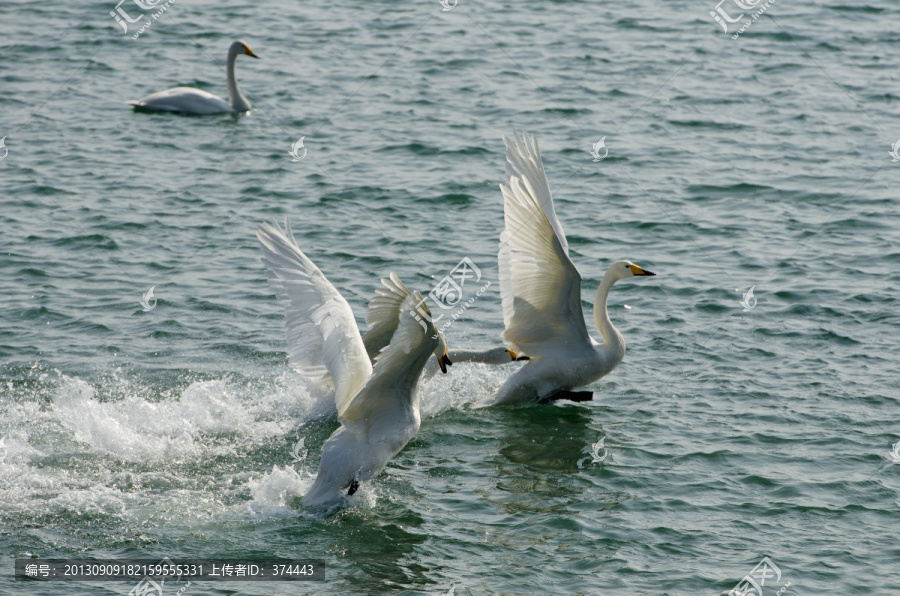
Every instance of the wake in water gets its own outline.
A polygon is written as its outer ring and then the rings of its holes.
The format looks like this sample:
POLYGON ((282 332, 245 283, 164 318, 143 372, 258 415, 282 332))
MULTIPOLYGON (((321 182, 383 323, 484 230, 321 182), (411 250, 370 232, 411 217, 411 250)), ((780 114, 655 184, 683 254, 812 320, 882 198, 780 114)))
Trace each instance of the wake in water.
MULTIPOLYGON (((273 380, 238 381, 228 378, 192 382, 180 389, 160 389, 120 375, 92 383, 56 372, 36 372, 36 382, 18 386, 8 383, 0 391, 0 516, 87 515, 111 516, 138 524, 153 519, 190 528, 210 524, 246 523, 271 518, 301 516, 299 499, 313 483, 318 458, 292 451, 299 438, 304 439, 309 451, 318 454, 318 443, 333 426, 336 413, 333 397, 328 391, 311 385, 294 371, 283 372, 273 380)), ((459 409, 494 392, 509 373, 487 365, 466 365, 419 385, 423 424, 451 409, 459 409)), ((377 501, 377 484, 341 501, 340 506, 372 508, 377 501)))

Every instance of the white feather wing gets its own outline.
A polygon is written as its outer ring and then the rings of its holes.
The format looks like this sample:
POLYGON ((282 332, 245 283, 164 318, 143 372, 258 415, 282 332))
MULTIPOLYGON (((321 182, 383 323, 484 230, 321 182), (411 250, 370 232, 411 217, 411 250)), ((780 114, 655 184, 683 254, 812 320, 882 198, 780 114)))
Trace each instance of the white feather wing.
POLYGON ((399 324, 401 307, 402 303, 412 293, 394 273, 390 273, 389 278, 381 278, 382 287, 376 289, 376 295, 370 302, 366 315, 367 331, 363 336, 363 341, 369 357, 373 361, 382 349, 389 344, 399 324))
POLYGON ((300 250, 286 221, 284 230, 277 224, 262 224, 256 233, 262 247, 263 259, 271 286, 286 308, 285 323, 290 361, 300 373, 310 377, 329 376, 334 384, 336 404, 339 416, 371 375, 372 369, 350 306, 314 263, 300 250))
POLYGON ((437 348, 439 340, 433 337, 437 332, 432 323, 417 320, 413 314, 419 307, 427 316, 431 316, 419 292, 412 292, 402 302, 398 316, 398 324, 388 347, 378 355, 371 378, 341 416, 341 422, 347 428, 357 428, 364 426, 370 441, 375 441, 396 431, 398 435, 413 422, 410 417, 414 391, 427 357, 437 348))
POLYGON ((507 184, 501 186, 504 202, 505 228, 501 235, 499 255, 500 284, 505 327, 503 338, 517 349, 531 355, 542 355, 541 347, 554 338, 591 343, 584 320, 581 304, 581 277, 568 255, 568 246, 560 223, 555 213, 549 183, 544 172, 536 139, 525 133, 521 139, 516 136, 514 142, 504 137, 507 149, 507 184))

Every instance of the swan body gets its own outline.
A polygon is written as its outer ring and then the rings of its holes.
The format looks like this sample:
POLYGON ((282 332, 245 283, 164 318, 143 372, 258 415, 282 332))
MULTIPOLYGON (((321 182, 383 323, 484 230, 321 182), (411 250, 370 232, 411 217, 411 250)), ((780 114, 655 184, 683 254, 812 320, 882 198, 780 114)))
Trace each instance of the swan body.
POLYGON ((350 495, 363 482, 377 475, 417 432, 420 422, 419 406, 415 388, 426 361, 431 354, 446 363, 448 349, 444 338, 431 323, 421 324, 412 312, 429 312, 419 292, 412 292, 392 273, 390 281, 397 297, 402 296, 393 312, 397 320, 388 346, 378 354, 373 367, 348 303, 315 265, 300 249, 286 221, 284 229, 276 224, 262 224, 257 231, 270 284, 278 298, 285 304, 288 351, 291 362, 300 373, 334 386, 336 407, 341 425, 324 444, 319 473, 313 486, 303 498, 304 505, 314 506, 338 499, 343 489, 351 487, 350 495))
POLYGON ((128 102, 137 109, 152 111, 176 112, 199 115, 246 112, 251 108, 249 101, 240 91, 235 78, 235 62, 237 56, 243 54, 255 58, 259 58, 245 42, 239 40, 232 43, 228 51, 227 64, 227 83, 229 102, 209 92, 194 88, 186 87, 177 87, 154 93, 139 100, 128 102))
POLYGON ((612 371, 625 356, 625 340, 610 321, 607 310, 607 297, 614 282, 631 277, 656 275, 628 261, 617 261, 609 267, 597 290, 594 308, 594 322, 604 342, 600 344, 588 334, 581 304, 581 277, 569 257, 567 241, 554 209, 549 183, 545 175, 536 138, 525 134, 512 140, 504 137, 507 150, 507 183, 500 186, 504 201, 505 229, 502 233, 499 254, 500 284, 505 327, 503 338, 513 349, 528 354, 531 359, 504 383, 495 395, 478 405, 482 406, 548 398, 554 394, 590 384, 612 371))

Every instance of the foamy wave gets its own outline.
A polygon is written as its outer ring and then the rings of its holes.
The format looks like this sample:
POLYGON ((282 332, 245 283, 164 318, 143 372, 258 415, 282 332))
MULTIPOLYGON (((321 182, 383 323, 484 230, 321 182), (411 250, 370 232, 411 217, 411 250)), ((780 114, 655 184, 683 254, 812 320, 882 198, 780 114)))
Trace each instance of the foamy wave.
POLYGON ((94 387, 80 379, 62 377, 52 407, 52 412, 59 424, 70 431, 73 439, 90 451, 104 453, 128 461, 153 461, 203 456, 208 447, 204 447, 205 437, 239 434, 243 441, 260 442, 268 438, 284 434, 304 420, 327 414, 328 408, 323 406, 323 396, 312 396, 302 381, 263 387, 235 386, 224 380, 194 382, 183 390, 177 399, 148 400, 144 395, 129 394, 116 401, 101 401, 97 399, 94 387))
POLYGON ((302 476, 290 466, 282 468, 274 464, 271 473, 257 480, 248 482, 252 498, 249 508, 252 512, 266 517, 282 515, 296 516, 297 512, 289 506, 289 502, 302 496, 314 482, 311 478, 302 476))
POLYGON ((447 374, 438 374, 419 385, 420 410, 423 418, 430 418, 452 409, 460 409, 471 403, 480 401, 493 395, 505 380, 522 365, 513 363, 503 366, 498 366, 470 363, 460 363, 450 368, 447 374))

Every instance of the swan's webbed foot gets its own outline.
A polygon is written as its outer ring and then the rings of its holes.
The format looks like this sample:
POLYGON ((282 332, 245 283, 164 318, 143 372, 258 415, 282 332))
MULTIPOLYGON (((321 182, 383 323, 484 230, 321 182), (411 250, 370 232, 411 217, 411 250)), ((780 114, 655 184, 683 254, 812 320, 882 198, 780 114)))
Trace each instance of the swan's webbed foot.
POLYGON ((593 391, 579 391, 561 390, 544 399, 538 400, 543 403, 560 400, 567 400, 575 402, 581 402, 592 401, 593 397, 593 391))
POLYGON ((359 484, 358 480, 354 479, 350 484, 349 489, 347 494, 348 496, 352 496, 359 488, 359 484))

